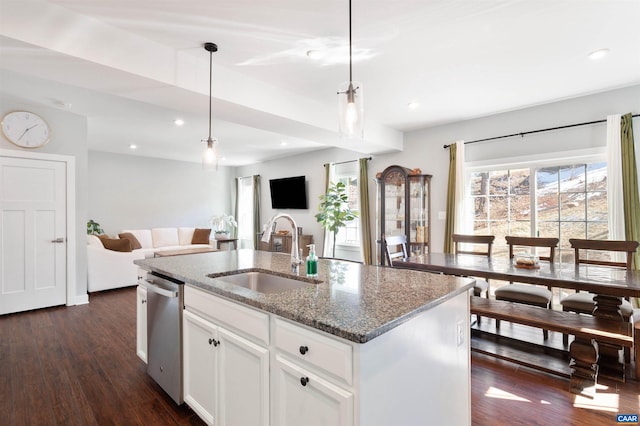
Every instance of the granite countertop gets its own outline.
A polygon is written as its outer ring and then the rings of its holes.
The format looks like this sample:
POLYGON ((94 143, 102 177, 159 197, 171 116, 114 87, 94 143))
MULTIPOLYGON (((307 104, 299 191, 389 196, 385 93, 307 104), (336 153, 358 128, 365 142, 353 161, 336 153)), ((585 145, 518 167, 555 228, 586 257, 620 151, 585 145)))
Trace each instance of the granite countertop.
POLYGON ((304 264, 300 268, 299 278, 309 282, 308 287, 271 294, 264 294, 215 279, 238 272, 265 270, 277 275, 292 277, 289 254, 242 249, 238 250, 145 259, 133 261, 142 268, 182 281, 187 284, 227 298, 358 343, 364 343, 409 320, 413 316, 472 288, 474 280, 419 271, 366 265, 344 261, 319 259, 317 279, 306 278, 304 264))

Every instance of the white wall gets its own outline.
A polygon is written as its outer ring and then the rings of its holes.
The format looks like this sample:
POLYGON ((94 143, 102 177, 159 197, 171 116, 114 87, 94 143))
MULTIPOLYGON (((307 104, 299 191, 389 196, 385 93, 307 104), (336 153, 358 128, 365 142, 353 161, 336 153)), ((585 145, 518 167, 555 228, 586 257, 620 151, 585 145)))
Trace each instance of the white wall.
POLYGON ((99 223, 107 234, 115 235, 125 229, 184 226, 210 227, 209 220, 212 215, 233 214, 232 196, 235 192, 231 167, 220 167, 218 171, 205 171, 200 164, 94 151, 89 151, 89 202, 88 217, 99 223))
MULTIPOLYGON (((438 213, 446 210, 446 193, 448 174, 449 152, 442 146, 459 140, 472 140, 576 123, 606 119, 606 115, 618 113, 640 113, 640 85, 631 87, 480 118, 405 133, 404 148, 402 152, 377 155, 369 162, 371 217, 373 231, 372 240, 376 241, 375 220, 376 185, 373 181, 375 174, 394 164, 412 168, 420 168, 424 174, 432 174, 431 218, 432 224, 432 252, 443 252, 445 221, 438 219, 438 213)), ((322 250, 322 230, 313 217, 317 212, 318 198, 323 191, 324 179, 323 163, 350 160, 365 156, 358 153, 336 148, 264 163, 237 168, 237 176, 260 174, 262 178, 262 223, 274 213, 270 207, 268 179, 288 176, 307 175, 310 209, 303 211, 289 211, 306 233, 313 233, 318 249, 322 250)), ((557 152, 606 146, 606 124, 599 124, 494 141, 467 145, 467 161, 491 160, 536 154, 542 152, 557 152)), ((640 152, 640 120, 636 118, 634 122, 634 133, 636 152, 640 152)))
POLYGON ((76 296, 87 296, 87 284, 86 279, 87 275, 86 236, 87 199, 88 189, 87 177, 88 173, 86 136, 87 132, 87 122, 85 117, 74 114, 61 110, 31 103, 4 93, 0 93, 0 117, 13 110, 22 110, 31 111, 38 114, 45 119, 51 130, 51 138, 47 145, 36 149, 28 149, 20 148, 0 137, 0 149, 5 149, 29 152, 38 152, 71 156, 75 157, 76 213, 77 222, 75 231, 76 235, 76 296))

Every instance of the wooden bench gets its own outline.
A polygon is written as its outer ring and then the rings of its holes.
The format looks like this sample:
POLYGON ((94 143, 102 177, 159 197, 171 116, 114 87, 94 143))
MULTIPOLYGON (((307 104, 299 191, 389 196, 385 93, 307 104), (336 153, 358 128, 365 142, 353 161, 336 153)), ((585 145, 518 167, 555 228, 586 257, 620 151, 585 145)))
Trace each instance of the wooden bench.
MULTIPOLYGON (((593 387, 596 383, 598 371, 598 342, 625 347, 634 348, 634 342, 632 324, 611 319, 577 314, 578 313, 558 311, 511 302, 471 296, 470 301, 470 309, 473 314, 563 333, 574 335, 575 339, 570 346, 569 353, 571 357, 570 365, 571 369, 570 378, 571 391, 575 393, 582 393, 585 388, 593 387)), ((635 360, 638 360, 638 349, 636 344, 635 360)))

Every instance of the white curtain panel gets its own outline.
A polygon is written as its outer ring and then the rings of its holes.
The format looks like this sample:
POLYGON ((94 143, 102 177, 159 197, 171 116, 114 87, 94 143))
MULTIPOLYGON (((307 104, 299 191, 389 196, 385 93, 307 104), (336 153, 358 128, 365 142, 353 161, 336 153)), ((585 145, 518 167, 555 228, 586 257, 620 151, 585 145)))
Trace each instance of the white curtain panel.
POLYGON ((254 228, 254 219, 253 215, 254 209, 253 194, 254 188, 252 175, 247 177, 241 177, 237 179, 237 203, 238 207, 237 228, 237 248, 254 248, 254 232, 257 232, 254 228))
POLYGON ((473 234, 472 211, 471 200, 466 196, 468 193, 468 179, 465 167, 465 146, 464 141, 456 141, 456 182, 455 195, 456 221, 454 225, 454 232, 460 234, 473 234))
POLYGON ((607 116, 607 183, 608 211, 609 239, 614 240, 625 240, 625 232, 623 202, 622 167, 621 152, 621 114, 616 114, 607 116))

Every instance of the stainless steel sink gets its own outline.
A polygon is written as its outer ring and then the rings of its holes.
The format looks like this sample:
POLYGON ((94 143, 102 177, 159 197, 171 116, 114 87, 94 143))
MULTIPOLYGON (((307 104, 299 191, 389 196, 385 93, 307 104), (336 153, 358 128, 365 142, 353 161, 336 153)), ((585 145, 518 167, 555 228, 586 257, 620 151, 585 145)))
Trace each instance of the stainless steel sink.
POLYGON ((253 271, 218 277, 214 279, 227 283, 230 283, 262 293, 268 294, 273 293, 278 293, 290 290, 302 288, 314 285, 316 283, 274 275, 269 273, 253 271))

